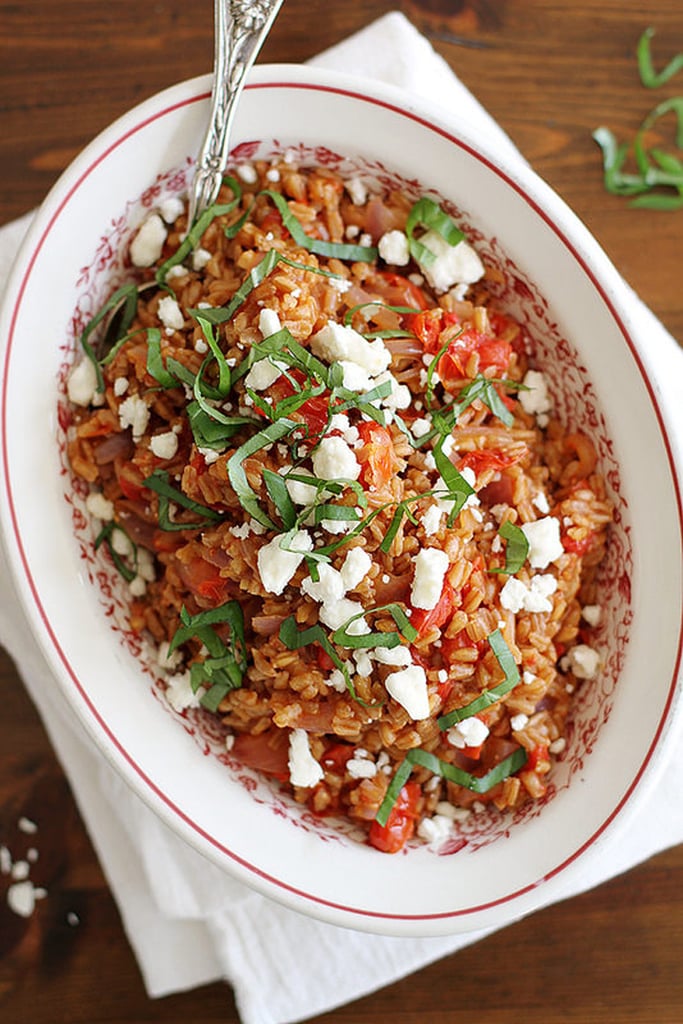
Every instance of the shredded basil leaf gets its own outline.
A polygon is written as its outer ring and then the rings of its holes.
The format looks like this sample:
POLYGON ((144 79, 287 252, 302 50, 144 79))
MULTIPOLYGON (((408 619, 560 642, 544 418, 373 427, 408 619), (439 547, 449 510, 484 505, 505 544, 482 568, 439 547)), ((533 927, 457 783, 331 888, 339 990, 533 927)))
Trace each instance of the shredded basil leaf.
POLYGON ((203 660, 193 663, 190 670, 192 690, 196 693, 200 686, 209 684, 209 688, 201 699, 202 705, 212 712, 216 711, 227 693, 241 686, 247 667, 245 632, 242 609, 237 601, 232 600, 218 607, 190 615, 184 606, 180 614, 181 624, 176 631, 169 646, 169 654, 191 639, 196 638, 206 647, 209 656, 203 660), (229 640, 227 645, 213 628, 218 625, 229 625, 229 640))
POLYGON ((373 262, 377 256, 377 247, 340 243, 335 243, 310 237, 305 232, 301 224, 290 209, 287 201, 282 194, 271 190, 264 190, 261 194, 267 196, 275 205, 282 218, 283 224, 294 240, 296 244, 310 252, 325 257, 351 261, 373 262))
POLYGON ((493 573, 503 573, 512 575, 519 571, 527 558, 529 546, 528 539, 521 528, 507 519, 499 528, 498 533, 506 542, 506 560, 504 568, 496 568, 489 570, 493 573))
POLYGON ((255 434, 238 449, 227 462, 227 471, 230 482, 244 510, 253 518, 262 525, 277 531, 277 527, 260 505, 256 494, 248 482, 243 463, 247 458, 271 444, 276 442, 290 434, 301 425, 288 419, 280 419, 270 424, 264 429, 255 434))
POLYGON ((433 264, 437 256, 426 246, 421 243, 414 235, 415 229, 419 226, 436 231, 449 245, 454 246, 465 238, 465 234, 460 230, 452 219, 435 201, 428 197, 422 197, 412 207, 407 218, 405 231, 408 238, 409 250, 414 259, 419 263, 426 266, 433 264))
POLYGON ((637 44, 637 57, 638 67, 642 84, 648 88, 658 88, 683 69, 683 53, 676 54, 660 72, 655 71, 652 59, 651 48, 651 40, 655 34, 654 28, 649 27, 644 30, 637 44))
POLYGON ((118 341, 121 335, 125 336, 136 314, 139 290, 136 284, 129 282, 117 289, 89 321, 83 330, 80 337, 80 343, 86 356, 94 366, 97 380, 97 389, 98 393, 104 392, 104 380, 100 361, 96 349, 90 342, 92 334, 110 312, 115 310, 122 305, 122 309, 115 341, 118 341))
POLYGON ((182 263, 186 258, 197 246, 206 230, 217 217, 228 215, 236 208, 241 200, 242 190, 236 179, 227 175, 223 180, 233 191, 234 198, 229 203, 223 204, 215 203, 208 207, 192 225, 185 238, 175 253, 160 266, 156 273, 156 280, 160 287, 166 287, 166 280, 169 270, 182 263))
POLYGON ((420 748, 411 749, 398 767, 377 813, 374 819, 382 826, 386 825, 392 809, 411 773, 414 766, 418 765, 447 780, 457 784, 477 794, 483 794, 521 769, 527 760, 527 753, 521 746, 483 776, 477 777, 455 766, 420 748))
POLYGON ((268 493, 281 516, 285 530, 290 530, 295 527, 297 519, 296 511, 286 485, 285 479, 279 474, 265 468, 262 475, 268 493))
POLYGON ((348 619, 344 624, 334 631, 331 638, 334 643, 348 648, 355 649, 381 647, 390 649, 400 645, 404 639, 411 643, 417 636, 417 631, 412 625, 403 608, 398 603, 392 603, 384 606, 366 609, 348 619), (377 614, 386 611, 394 620, 399 632, 387 632, 371 631, 366 633, 356 634, 349 632, 350 626, 356 621, 369 614, 377 614))
POLYGON ((487 637, 490 646, 504 674, 504 680, 495 687, 485 691, 477 698, 464 707, 456 709, 437 719, 437 723, 443 732, 454 724, 472 716, 491 706, 517 686, 520 680, 520 674, 514 658, 499 629, 497 629, 487 637))
POLYGON ((113 520, 104 524, 96 538, 94 544, 96 551, 103 543, 107 549, 117 570, 126 582, 131 582, 137 576, 137 547, 123 527, 113 520), (133 568, 127 565, 123 558, 115 549, 112 538, 115 531, 122 532, 129 542, 133 559, 133 568))
POLYGON ((170 484, 168 471, 163 470, 156 470, 143 481, 143 485, 158 494, 159 503, 159 527, 166 531, 178 531, 196 529, 210 522, 216 522, 222 520, 222 515, 214 510, 194 501, 170 484), (171 502, 188 510, 200 517, 200 522, 194 523, 178 523, 171 519, 169 506, 171 502))

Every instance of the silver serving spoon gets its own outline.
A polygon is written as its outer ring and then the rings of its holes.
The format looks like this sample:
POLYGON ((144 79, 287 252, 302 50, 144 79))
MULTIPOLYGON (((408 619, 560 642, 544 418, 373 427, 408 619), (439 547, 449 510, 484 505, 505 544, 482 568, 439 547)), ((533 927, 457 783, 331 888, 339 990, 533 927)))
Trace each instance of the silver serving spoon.
POLYGON ((188 225, 192 225, 205 209, 215 201, 219 191, 229 152, 230 128, 245 79, 277 15, 284 0, 214 0, 215 40, 213 82, 209 123, 196 166, 189 198, 188 225))

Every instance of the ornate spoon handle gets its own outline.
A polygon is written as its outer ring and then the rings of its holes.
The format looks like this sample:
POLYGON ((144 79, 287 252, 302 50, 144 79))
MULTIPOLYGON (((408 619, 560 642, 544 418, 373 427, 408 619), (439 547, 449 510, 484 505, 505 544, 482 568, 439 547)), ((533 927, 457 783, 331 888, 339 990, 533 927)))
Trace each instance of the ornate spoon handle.
POLYGON ((209 124, 198 159, 190 192, 189 225, 193 224, 203 211, 214 202, 220 188, 222 177, 228 158, 230 129, 236 107, 246 76, 260 49, 284 0, 214 0, 215 37, 214 70, 209 124))

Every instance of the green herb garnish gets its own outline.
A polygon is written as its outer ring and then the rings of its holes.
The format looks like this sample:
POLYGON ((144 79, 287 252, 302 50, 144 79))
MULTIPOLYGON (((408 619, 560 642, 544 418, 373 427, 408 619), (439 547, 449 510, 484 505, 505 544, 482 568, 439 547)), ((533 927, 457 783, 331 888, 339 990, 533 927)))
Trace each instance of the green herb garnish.
POLYGON ((169 481, 169 474, 164 470, 156 470, 143 481, 143 485, 157 494, 159 507, 158 514, 159 527, 165 531, 179 531, 199 528, 211 522, 216 522, 222 520, 222 515, 216 511, 191 499, 181 491, 171 485, 169 481), (170 512, 171 502, 186 509, 199 517, 200 522, 182 523, 175 522, 171 517, 170 512))
POLYGON ((504 680, 495 687, 485 691, 477 698, 464 707, 456 709, 437 719, 437 723, 443 732, 456 723, 473 716, 491 706, 517 686, 520 680, 520 675, 512 653, 498 628, 487 637, 490 646, 504 674, 504 680))
POLYGON ((477 794, 484 794, 496 785, 517 772, 526 763, 527 754, 523 747, 519 748, 484 775, 478 777, 455 766, 420 748, 416 748, 409 751, 397 769, 374 819, 382 826, 386 825, 392 809, 403 787, 408 780, 414 766, 418 765, 447 780, 457 784, 477 794))
POLYGON ((398 603, 392 603, 387 605, 374 608, 365 609, 361 612, 353 616, 333 633, 331 639, 335 644, 352 649, 363 649, 381 647, 390 649, 400 645, 404 639, 411 643, 417 636, 417 631, 412 625, 403 608, 398 603), (353 623, 369 614, 377 614, 385 611, 391 616, 396 624, 398 632, 388 632, 370 631, 366 633, 355 634, 350 632, 350 628, 353 623))
POLYGON ((639 40, 637 47, 637 57, 638 67, 642 84, 648 88, 658 88, 683 69, 683 53, 676 54, 660 72, 655 71, 652 59, 651 48, 651 40, 655 34, 654 28, 648 27, 644 31, 639 40))
MULTIPOLYGON (((674 96, 656 105, 644 119, 631 144, 618 142, 612 131, 605 127, 599 127, 592 133, 602 152, 604 188, 611 194, 631 197, 630 206, 655 210, 675 210, 683 207, 683 162, 678 156, 655 145, 646 146, 646 137, 663 117, 671 113, 676 117, 676 144, 679 150, 683 148, 683 96, 674 96), (633 157, 634 168, 627 168, 629 156, 633 157)), ((641 35, 637 48, 637 59, 641 82, 648 88, 654 89, 662 85, 683 68, 683 53, 677 54, 659 74, 653 68, 650 43, 654 30, 650 27, 641 35)))
POLYGON ((175 633, 169 646, 169 654, 193 638, 199 640, 208 651, 208 658, 191 664, 190 677, 192 689, 196 693, 200 686, 208 686, 207 692, 201 698, 202 705, 214 713, 228 692, 241 686, 247 667, 243 613, 239 603, 233 600, 218 607, 191 616, 183 606, 180 613, 181 624, 175 633), (228 625, 229 637, 227 644, 213 628, 218 625, 228 625))
POLYGON ((437 232, 449 245, 454 246, 465 238, 465 234, 457 226, 450 216, 444 212, 436 202, 428 197, 422 197, 413 206, 408 215, 405 229, 408 240, 410 253, 417 262, 423 265, 428 266, 434 263, 436 256, 429 248, 421 243, 415 236, 415 229, 420 226, 437 232))
POLYGON ((506 560, 504 568, 496 568, 489 570, 493 573, 503 573, 511 575, 519 571, 527 558, 529 546, 528 539, 521 528, 507 519, 499 528, 498 533, 506 542, 506 560))
POLYGON ((123 527, 114 521, 110 521, 103 526, 96 538, 94 543, 95 551, 104 543, 117 570, 126 582, 131 582, 137 575, 137 547, 123 527), (129 544, 133 559, 133 567, 128 566, 121 555, 116 550, 112 538, 116 531, 121 532, 126 538, 129 544))

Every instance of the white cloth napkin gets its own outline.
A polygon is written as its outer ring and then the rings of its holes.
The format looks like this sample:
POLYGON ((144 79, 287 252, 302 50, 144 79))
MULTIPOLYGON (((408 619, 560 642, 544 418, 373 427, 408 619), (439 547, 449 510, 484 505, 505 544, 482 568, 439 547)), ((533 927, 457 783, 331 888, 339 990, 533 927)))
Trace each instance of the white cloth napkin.
MULTIPOLYGON (((49 671, 18 609, 5 567, 0 561, 0 639, 15 660, 66 773, 115 898, 150 996, 160 996, 220 979, 232 984, 243 1024, 283 1024, 306 1020, 386 985, 482 937, 482 933, 431 939, 394 939, 341 929, 305 918, 233 881, 174 836, 112 772, 65 706, 54 701, 49 671)), ((448 106, 519 156, 509 140, 425 40, 401 14, 393 12, 312 61, 319 66, 382 79, 448 106)), ((683 736, 660 783, 617 843, 604 848, 602 855, 562 897, 584 891, 683 839, 683 736)), ((650 336, 655 385, 668 408, 683 410, 683 363, 680 349, 664 328, 634 295, 632 317, 650 336)), ((0 286, 4 280, 30 219, 30 215, 0 229, 0 286)), ((683 414, 677 436, 683 440, 683 414)))

